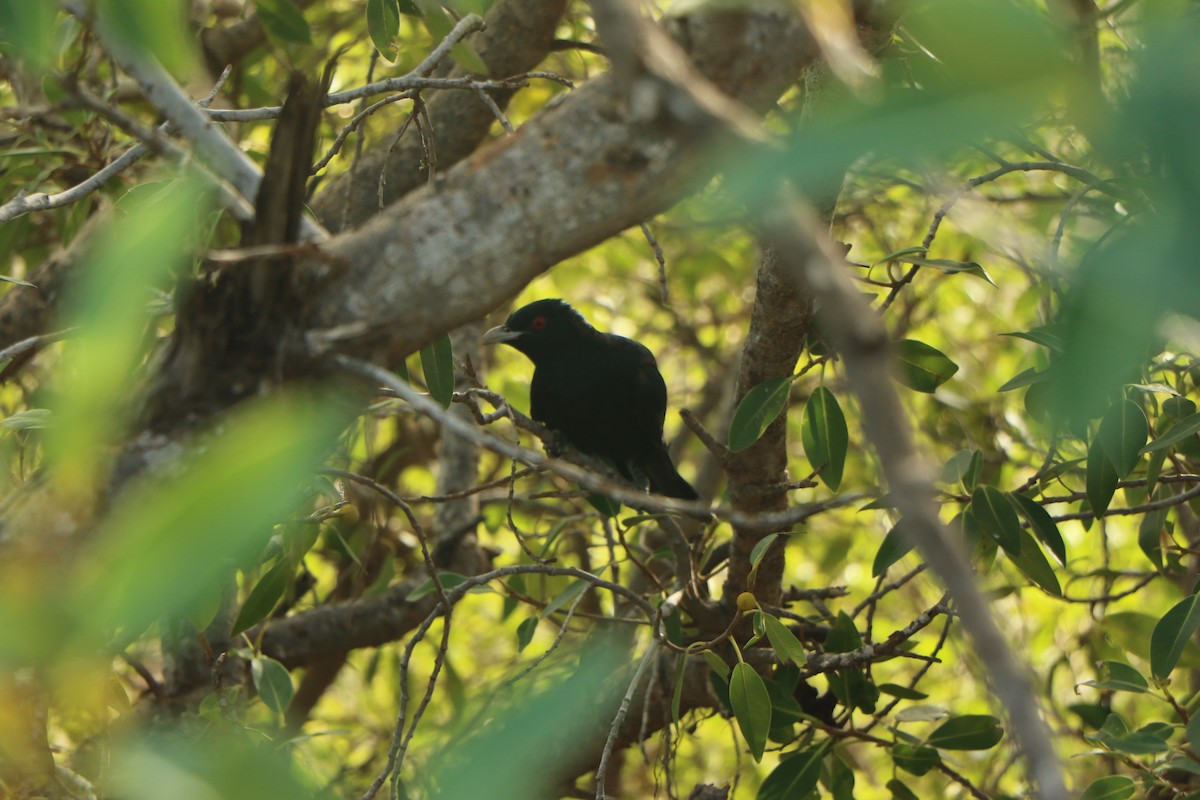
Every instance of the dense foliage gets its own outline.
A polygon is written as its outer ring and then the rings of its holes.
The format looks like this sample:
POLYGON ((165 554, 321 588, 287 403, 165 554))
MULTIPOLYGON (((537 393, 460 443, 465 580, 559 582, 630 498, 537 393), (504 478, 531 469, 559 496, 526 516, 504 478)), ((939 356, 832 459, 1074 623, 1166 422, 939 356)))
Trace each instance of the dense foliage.
POLYGON ((1200 410, 1197 254, 1200 250, 1200 16, 1188 2, 995 0, 765 4, 686 3, 642 20, 625 3, 239 0, 50 2, 0 2, 1 106, 0 458, 10 476, 0 531, 0 797, 465 797, 1052 798, 1200 797, 1200 592, 1200 410), (479 348, 479 335, 519 303, 546 296, 567 298, 598 328, 638 339, 655 353, 668 386, 667 444, 702 502, 646 496, 528 419, 530 363, 514 351, 479 348), (766 18, 763 30, 816 32, 758 51, 738 37, 766 18), (190 128, 163 87, 186 93, 217 124, 190 128), (953 581, 966 564, 988 607, 982 622, 953 581), (803 260, 787 244, 793 234, 814 246, 803 260), (940 525, 912 510, 936 501, 940 525), (931 559, 931 542, 966 559, 931 559), (817 210, 791 213, 793 191, 817 210))

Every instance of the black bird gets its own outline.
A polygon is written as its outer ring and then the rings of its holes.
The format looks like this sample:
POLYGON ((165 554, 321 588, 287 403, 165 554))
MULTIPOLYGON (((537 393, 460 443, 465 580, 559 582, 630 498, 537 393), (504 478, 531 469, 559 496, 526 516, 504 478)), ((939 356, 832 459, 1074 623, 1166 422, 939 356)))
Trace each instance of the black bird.
POLYGON ((644 475, 652 492, 682 499, 697 499, 695 489, 677 473, 662 438, 666 406, 666 387, 651 351, 636 341, 594 329, 576 309, 560 299, 544 299, 529 304, 512 313, 503 325, 488 330, 481 339, 484 344, 507 343, 528 356, 535 365, 530 392, 532 417, 560 434, 578 450, 608 460, 624 478, 640 486, 644 475))

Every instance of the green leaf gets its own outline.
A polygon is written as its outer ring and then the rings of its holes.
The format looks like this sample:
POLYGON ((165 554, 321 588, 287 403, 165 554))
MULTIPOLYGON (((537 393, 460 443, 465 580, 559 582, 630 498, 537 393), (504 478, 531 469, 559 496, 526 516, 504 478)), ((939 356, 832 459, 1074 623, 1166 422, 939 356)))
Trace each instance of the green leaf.
POLYGON ((718 655, 710 650, 705 650, 702 654, 709 666, 710 670, 718 676, 722 681, 729 682, 731 671, 729 665, 718 655))
POLYGON ((311 30, 302 13, 291 0, 255 0, 255 4, 264 29, 271 37, 280 41, 307 44, 313 43, 311 30))
POLYGON ((1082 684, 1104 691, 1127 691, 1135 693, 1143 693, 1148 690, 1149 684, 1147 680, 1137 669, 1126 663, 1117 661, 1104 661, 1101 665, 1102 681, 1086 681, 1082 684))
POLYGON ((943 469, 940 480, 946 483, 953 483, 961 481, 966 491, 971 492, 975 489, 981 476, 983 463, 982 451, 975 449, 964 449, 957 453, 948 460, 943 469))
POLYGON ((1185 732, 1187 740, 1193 749, 1200 745, 1200 715, 1196 714, 1192 714, 1188 721, 1185 732))
POLYGON ((862 634, 857 630, 853 619, 843 611, 839 611, 826 635, 825 648, 828 653, 841 653, 852 652, 863 646, 862 634))
POLYGON ((798 800, 805 797, 816 788, 820 776, 825 747, 815 747, 781 759, 779 763, 763 782, 756 796, 756 800, 798 800))
POLYGON ((1017 338, 1029 341, 1047 348, 1056 353, 1061 353, 1064 347, 1064 343, 1061 336, 1045 328, 1038 328, 1033 330, 1022 332, 1008 332, 1000 335, 1017 338))
POLYGON ((291 677, 287 670, 280 662, 264 656, 251 659, 251 669, 254 686, 259 696, 268 707, 277 713, 284 713, 290 704, 294 693, 294 688, 291 677))
MULTIPOLYGON (((449 590, 462 584, 467 580, 467 576, 447 571, 440 571, 438 575, 438 581, 444 590, 449 590)), ((436 589, 432 578, 426 580, 411 592, 406 598, 406 602, 413 602, 434 593, 436 589)))
POLYGON ((1175 667, 1187 644, 1200 625, 1200 593, 1191 595, 1177 603, 1157 622, 1152 633, 1149 653, 1152 675, 1160 679, 1166 678, 1175 667))
POLYGON ((1021 548, 1021 526, 1015 510, 1004 493, 991 486, 980 486, 973 492, 970 508, 980 528, 1003 548, 1011 557, 1019 557, 1021 548))
POLYGON ((940 761, 940 755, 935 748, 923 745, 915 745, 903 742, 898 742, 892 746, 891 751, 892 760, 898 768, 917 776, 923 776, 936 767, 940 761))
POLYGON ((605 518, 614 518, 620 513, 622 507, 621 503, 607 495, 597 493, 587 494, 586 499, 589 504, 605 518))
MULTIPOLYGON (((414 0, 415 4, 420 10, 427 29, 436 40, 443 40, 451 31, 455 22, 436 0, 414 0)), ((467 70, 476 74, 485 75, 489 72, 486 65, 476 51, 466 40, 452 47, 451 55, 458 64, 467 70)))
POLYGON ((1066 554, 1065 545, 1056 523, 1044 508, 1030 497, 1016 493, 1011 493, 1007 496, 1014 502, 1019 512, 1029 523, 1031 528, 1038 538, 1050 551, 1063 566, 1066 562, 1066 554))
POLYGON ((239 612, 230 632, 232 636, 236 636, 263 619, 273 610, 276 604, 287 588, 292 572, 292 564, 286 559, 281 559, 262 576, 251 591, 239 612))
POLYGON ((892 683, 884 683, 878 685, 880 692, 900 699, 913 700, 923 700, 928 698, 927 694, 912 688, 892 683))
POLYGON ((1004 733, 999 720, 992 715, 965 715, 951 718, 941 725, 929 736, 927 743, 939 749, 956 750, 985 750, 994 747, 1002 738, 1004 733))
POLYGON ((517 632, 518 644, 518 652, 523 651, 530 643, 536 630, 540 618, 535 615, 525 618, 518 626, 517 632))
POLYGON ((1117 473, 1118 478, 1127 477, 1137 465, 1143 446, 1146 442, 1149 430, 1145 414, 1137 404, 1127 399, 1123 400, 1111 406, 1102 419, 1097 434, 1097 439, 1117 473))
MULTIPOLYGON (((1138 546, 1156 568, 1163 569, 1163 531, 1166 524, 1167 508, 1157 508, 1144 514, 1139 522, 1138 529, 1138 546)), ((1171 496, 1168 486, 1159 486, 1153 495, 1154 502, 1162 502, 1171 496)))
POLYGON ((910 789, 897 779, 893 778, 887 782, 886 787, 891 793, 894 800, 921 800, 910 789))
POLYGON ((799 666, 803 666, 807 661, 807 654, 797 637, 777 618, 770 614, 762 612, 766 635, 773 648, 782 661, 790 660, 799 666))
POLYGON ((767 380, 749 390, 738 405, 730 425, 729 448, 734 452, 744 450, 758 440, 770 425, 786 408, 793 376, 787 376, 767 380))
POLYGON ((367 0, 366 16, 369 34, 378 51, 389 61, 395 61, 397 52, 394 44, 399 33, 400 13, 400 8, 398 0, 367 0))
POLYGON ((7 275, 0 275, 0 282, 4 282, 32 288, 37 288, 33 283, 7 275))
POLYGON ((420 349, 420 354, 424 378, 431 397, 445 408, 449 408, 453 399, 454 383, 452 346, 447 333, 420 349))
POLYGON ((1119 481, 1117 473, 1096 437, 1092 442, 1088 450, 1086 476, 1086 493, 1088 502, 1096 516, 1102 516, 1108 508, 1119 481))
POLYGON ((876 553, 872 566, 872 577, 876 578, 884 574, 888 568, 913 549, 910 537, 906 536, 902 530, 903 520, 891 528, 885 536, 876 553))
POLYGON ((1062 597, 1061 588, 1054 570, 1045 557, 1037 543, 1031 535, 1021 528, 1019 532, 1020 542, 1020 549, 1017 555, 1009 554, 1010 560, 1028 577, 1036 584, 1049 593, 1055 596, 1062 597))
POLYGON ((79 558, 87 569, 73 580, 70 607, 82 610, 81 630, 96 633, 121 627, 135 632, 156 619, 182 613, 232 573, 232 567, 260 553, 273 532, 273 525, 295 508, 300 498, 299 487, 316 470, 345 421, 337 409, 345 404, 320 402, 316 396, 281 395, 249 403, 224 420, 219 430, 204 441, 204 450, 166 481, 149 479, 126 490, 93 540, 92 551, 79 558))
POLYGON ((1080 800, 1127 800, 1133 796, 1136 790, 1136 784, 1131 778, 1121 775, 1113 775, 1097 779, 1089 784, 1080 797, 1080 800))
POLYGON ((760 762, 764 752, 770 727, 772 707, 768 693, 762 679, 748 663, 740 662, 733 668, 729 682, 729 696, 734 715, 755 761, 760 762))
POLYGON ((752 568, 756 568, 759 564, 767 551, 778 538, 789 535, 785 533, 774 533, 763 537, 752 548, 749 557, 749 562, 752 568))
POLYGON ((996 390, 1001 393, 1024 387, 1043 383, 1051 377, 1050 371, 1040 371, 1036 368, 1028 368, 1007 381, 996 390))
POLYGON ((958 371, 958 366, 943 353, 932 346, 919 341, 906 339, 899 342, 894 346, 893 351, 898 362, 897 381, 919 392, 932 393, 958 371))
POLYGON ((903 255, 894 260, 912 264, 917 266, 933 268, 948 274, 964 273, 973 275, 982 279, 994 286, 997 286, 983 266, 975 262, 966 262, 937 258, 931 259, 913 255, 903 255))
POLYGON ((51 409, 41 408, 31 408, 16 413, 0 421, 0 427, 10 430, 19 430, 42 429, 51 427, 53 415, 51 409))
POLYGON ((1194 436, 1200 429, 1200 413, 1194 413, 1173 424, 1163 435, 1156 438, 1144 447, 1142 452, 1146 453, 1164 449, 1194 436))
POLYGON ((581 578, 573 581, 543 608, 540 615, 543 619, 547 618, 559 609, 569 605, 592 585, 589 582, 581 578))
POLYGON ((837 492, 842 476, 848 445, 848 430, 844 416, 834 395, 827 388, 820 386, 815 389, 807 402, 803 416, 802 439, 804 449, 810 463, 817 471, 818 476, 832 492, 837 492))

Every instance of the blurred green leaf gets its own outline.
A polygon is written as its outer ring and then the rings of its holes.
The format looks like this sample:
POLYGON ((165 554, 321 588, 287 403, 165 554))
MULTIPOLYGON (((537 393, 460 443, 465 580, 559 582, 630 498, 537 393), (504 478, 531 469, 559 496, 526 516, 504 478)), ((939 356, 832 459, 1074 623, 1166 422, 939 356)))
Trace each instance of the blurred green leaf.
POLYGON ((1143 447, 1141 453, 1149 453, 1164 449, 1195 436, 1200 430, 1200 413, 1193 413, 1175 423, 1164 433, 1143 447))
POLYGON ((750 665, 740 661, 733 669, 729 681, 729 696, 735 718, 749 747, 752 756, 756 762, 761 761, 767 741, 767 735, 770 729, 772 707, 769 696, 761 678, 750 665))
POLYGON ((923 776, 936 767, 940 761, 940 756, 935 748, 923 745, 915 745, 904 742, 898 742, 891 746, 892 760, 898 768, 916 776, 923 776))
POLYGON ((1080 800, 1127 800, 1133 796, 1136 790, 1136 783, 1130 778, 1120 775, 1111 775, 1096 780, 1089 784, 1081 796, 1080 800))
POLYGON ((144 354, 145 334, 150 321, 144 309, 149 287, 163 281, 186 261, 198 206, 207 206, 208 194, 198 183, 178 179, 123 204, 124 215, 113 222, 91 254, 64 303, 65 327, 80 326, 80 335, 66 343, 57 400, 53 407, 56 423, 46 438, 49 457, 55 465, 59 480, 81 489, 91 485, 106 453, 105 445, 122 430, 133 407, 130 386, 137 386, 136 373, 144 354))
POLYGON ((452 346, 447 333, 420 349, 420 354, 424 378, 431 397, 445 408, 449 408, 452 402, 454 387, 453 359, 452 346))
POLYGON ((284 713, 290 704, 294 694, 294 687, 290 675, 285 667, 277 661, 268 657, 262 656, 251 659, 251 672, 256 691, 266 706, 276 713, 284 713))
POLYGON ((50 409, 42 408, 29 408, 0 420, 0 427, 10 430, 19 430, 42 429, 51 427, 53 423, 53 415, 50 409))
POLYGON ((256 401, 227 417, 218 433, 211 434, 201 452, 168 481, 146 480, 126 490, 97 534, 90 554, 80 559, 81 573, 70 582, 71 605, 82 617, 82 630, 93 635, 122 626, 135 633, 154 620, 185 612, 215 584, 232 574, 234 567, 260 551, 272 534, 273 526, 297 505, 300 485, 316 470, 345 421, 339 410, 318 396, 295 393, 256 401))
POLYGON ((749 390, 738 405, 730 425, 729 442, 730 450, 737 452, 747 448, 759 439, 770 425, 786 408, 793 376, 768 379, 749 390))
POLYGON ((302 13, 292 0, 254 0, 263 27, 271 37, 280 41, 301 44, 313 44, 312 33, 309 25, 302 13))
POLYGON ((45 45, 52 40, 58 12, 57 4, 48 2, 31 2, 19 0, 0 1, 0 52, 10 53, 26 62, 33 73, 48 74, 54 69, 57 52, 45 45))
POLYGON ((1004 732, 999 720, 995 716, 985 715, 965 715, 951 718, 942 724, 928 737, 927 742, 930 746, 940 749, 955 750, 984 750, 992 748, 1003 738, 1004 732))
POLYGON ((896 260, 922 267, 932 268, 947 274, 965 273, 976 276, 995 287, 997 285, 982 265, 976 262, 966 262, 936 258, 929 258, 913 255, 905 255, 897 258, 896 260))
POLYGON ((914 390, 926 393, 932 393, 958 371, 958 366, 939 350, 923 342, 907 339, 894 344, 894 354, 898 362, 897 381, 914 390))
POLYGON ((1087 685, 1100 690, 1111 691, 1127 691, 1137 693, 1145 692, 1149 687, 1149 683, 1140 672, 1130 665, 1123 662, 1113 661, 1106 661, 1101 664, 1102 679, 1098 681, 1085 681, 1083 685, 1087 685))
POLYGON ((1062 352, 1064 346, 1062 337, 1048 329, 1043 327, 1028 331, 1008 332, 1001 334, 1002 335, 1026 340, 1040 345, 1056 353, 1062 352))
POLYGON ((137 52, 150 53, 175 75, 188 77, 197 71, 201 62, 196 48, 195 39, 189 32, 188 23, 189 4, 183 0, 96 0, 97 18, 109 33, 137 52))
POLYGON ((921 799, 898 779, 893 778, 888 781, 886 785, 892 796, 893 800, 919 800, 921 799))
POLYGON ((1168 677, 1177 664, 1184 649, 1200 625, 1200 592, 1181 600, 1159 619, 1152 632, 1149 655, 1152 673, 1156 678, 1163 679, 1168 677))
POLYGON ((1061 588, 1053 567, 1049 563, 1034 538, 1024 530, 1019 530, 1020 544, 1019 552, 1015 555, 1009 554, 1010 560, 1029 578, 1036 584, 1049 593, 1058 597, 1062 596, 1061 588))
POLYGON ((802 439, 806 456, 820 478, 832 492, 837 492, 842 476, 848 445, 848 431, 845 418, 834 395, 825 386, 819 386, 813 392, 806 405, 803 416, 802 439))
POLYGON ((537 628, 540 617, 536 615, 525 618, 518 626, 517 632, 518 646, 518 652, 523 651, 530 643, 537 628))
MULTIPOLYGON (((438 582, 445 591, 458 586, 466 581, 467 577, 460 574, 441 570, 438 574, 438 582)), ((407 596, 406 600, 411 603, 433 593, 437 590, 432 578, 424 581, 407 596)))

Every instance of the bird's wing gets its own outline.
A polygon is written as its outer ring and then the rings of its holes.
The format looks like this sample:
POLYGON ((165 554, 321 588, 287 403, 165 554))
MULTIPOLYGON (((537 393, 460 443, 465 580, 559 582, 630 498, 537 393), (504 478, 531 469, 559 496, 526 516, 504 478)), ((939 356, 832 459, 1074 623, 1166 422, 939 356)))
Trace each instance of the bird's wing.
POLYGON ((619 342, 619 346, 622 351, 622 361, 628 374, 628 406, 632 424, 651 442, 661 442, 667 402, 666 385, 659 371, 653 354, 644 346, 633 340, 614 336, 619 342))

